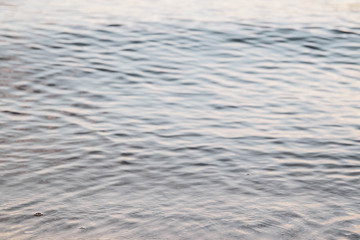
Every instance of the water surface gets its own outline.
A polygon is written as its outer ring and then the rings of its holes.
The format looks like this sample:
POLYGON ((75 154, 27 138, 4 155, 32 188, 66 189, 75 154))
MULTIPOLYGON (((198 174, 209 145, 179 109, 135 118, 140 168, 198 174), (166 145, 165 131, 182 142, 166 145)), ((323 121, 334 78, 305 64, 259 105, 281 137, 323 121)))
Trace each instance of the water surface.
POLYGON ((222 1, 165 0, 153 1, 82 0, 74 1, 17 0, 13 1, 1 0, 0 8, 0 239, 297 239, 360 239, 360 26, 360 5, 358 1, 286 0, 222 1), (33 216, 37 211, 44 214, 39 217, 33 216))

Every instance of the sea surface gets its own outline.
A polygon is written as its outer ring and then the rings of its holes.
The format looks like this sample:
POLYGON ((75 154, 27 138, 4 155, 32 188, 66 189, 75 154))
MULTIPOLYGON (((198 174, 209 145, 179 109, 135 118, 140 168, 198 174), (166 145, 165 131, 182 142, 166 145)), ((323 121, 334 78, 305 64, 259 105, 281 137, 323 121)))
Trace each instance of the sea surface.
POLYGON ((117 239, 148 240, 193 240, 200 239, 219 240, 294 239, 359 240, 360 234, 360 2, 356 0, 246 0, 76 0, 51 1, 47 0, 0 0, 0 240, 93 240, 117 239))

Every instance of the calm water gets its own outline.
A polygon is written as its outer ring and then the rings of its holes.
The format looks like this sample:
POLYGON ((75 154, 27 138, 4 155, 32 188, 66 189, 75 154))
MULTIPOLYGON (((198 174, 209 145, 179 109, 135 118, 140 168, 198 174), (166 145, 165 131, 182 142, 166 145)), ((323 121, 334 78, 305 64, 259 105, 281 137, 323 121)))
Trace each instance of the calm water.
POLYGON ((285 0, 223 1, 188 0, 176 1, 84 0, 72 1, 20 0, 12 1, 0 0, 0 239, 262 239, 360 239, 360 1, 285 0), (44 213, 40 218, 32 215, 37 212, 44 213))

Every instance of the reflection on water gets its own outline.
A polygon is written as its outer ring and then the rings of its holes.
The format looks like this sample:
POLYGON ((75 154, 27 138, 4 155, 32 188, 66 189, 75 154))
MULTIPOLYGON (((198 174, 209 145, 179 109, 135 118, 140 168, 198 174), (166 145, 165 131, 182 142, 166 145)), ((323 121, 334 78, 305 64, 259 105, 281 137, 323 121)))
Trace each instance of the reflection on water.
POLYGON ((360 93, 359 72, 360 46, 359 7, 357 1, 263 1, 167 1, 72 1, 0 1, 0 30, 0 239, 360 239, 360 93), (44 215, 34 216, 38 211, 44 215))

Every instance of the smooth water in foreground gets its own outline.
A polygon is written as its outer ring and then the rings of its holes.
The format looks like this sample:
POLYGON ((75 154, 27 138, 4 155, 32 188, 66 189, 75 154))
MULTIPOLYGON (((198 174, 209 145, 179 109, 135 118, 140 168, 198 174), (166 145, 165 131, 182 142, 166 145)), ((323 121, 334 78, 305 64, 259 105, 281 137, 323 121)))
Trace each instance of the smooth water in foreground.
POLYGON ((18 0, 12 1, 0 0, 0 239, 91 239, 237 239, 360 239, 360 2, 355 0, 294 0, 214 1, 196 0, 138 0, 80 0, 74 1, 18 0), (33 216, 38 211, 43 216, 33 216))

